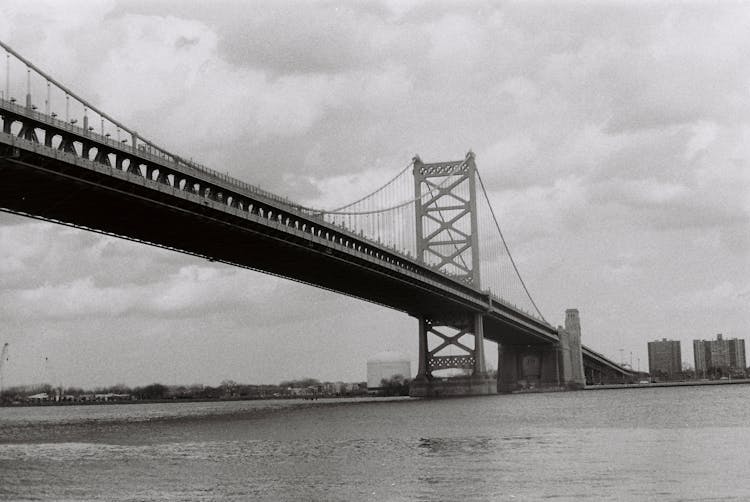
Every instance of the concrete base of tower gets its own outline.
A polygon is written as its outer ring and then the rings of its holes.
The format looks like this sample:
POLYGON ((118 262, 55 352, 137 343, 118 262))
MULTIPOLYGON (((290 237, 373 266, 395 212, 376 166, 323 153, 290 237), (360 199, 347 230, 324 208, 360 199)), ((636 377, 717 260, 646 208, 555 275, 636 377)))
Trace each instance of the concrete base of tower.
POLYGON ((582 352, 580 338, 559 327, 558 331, 559 343, 555 345, 541 346, 498 345, 498 389, 500 393, 525 392, 537 392, 571 390, 580 390, 585 388, 585 378, 583 372, 582 352))
POLYGON ((495 378, 486 375, 476 376, 462 376, 445 378, 427 377, 417 377, 411 382, 410 389, 410 397, 444 397, 486 395, 497 394, 497 382, 495 378))

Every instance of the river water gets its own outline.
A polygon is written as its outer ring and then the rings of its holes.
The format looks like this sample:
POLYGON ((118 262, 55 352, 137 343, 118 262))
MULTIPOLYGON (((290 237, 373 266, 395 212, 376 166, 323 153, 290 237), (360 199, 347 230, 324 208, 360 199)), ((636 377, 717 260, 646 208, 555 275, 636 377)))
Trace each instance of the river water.
POLYGON ((428 400, 395 399, 298 401, 259 401, 24 408, 0 408, 0 500, 103 500, 112 501, 176 500, 201 501, 224 500, 374 500, 379 501, 424 500, 577 500, 750 500, 750 385, 612 390, 428 400))

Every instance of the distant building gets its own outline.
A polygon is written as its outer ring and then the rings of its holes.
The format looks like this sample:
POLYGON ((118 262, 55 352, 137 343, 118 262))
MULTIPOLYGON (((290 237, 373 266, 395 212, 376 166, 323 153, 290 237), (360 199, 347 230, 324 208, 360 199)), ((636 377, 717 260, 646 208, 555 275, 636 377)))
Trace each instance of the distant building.
POLYGON ((694 340, 693 345, 696 375, 704 377, 730 376, 734 374, 745 374, 746 362, 745 343, 744 339, 723 339, 722 334, 717 334, 716 340, 694 340))
POLYGON ((325 382, 323 385, 323 393, 326 395, 333 396, 342 395, 344 387, 344 382, 338 381, 340 382, 325 382))
POLYGON ((682 371, 682 366, 680 341, 663 339, 659 341, 648 342, 649 373, 653 376, 670 379, 676 378, 682 371))
POLYGON ((411 379, 410 359, 401 353, 393 352, 383 352, 374 356, 367 361, 367 385, 368 391, 378 391, 382 389, 382 381, 391 379, 396 376, 400 376, 405 379, 411 379))

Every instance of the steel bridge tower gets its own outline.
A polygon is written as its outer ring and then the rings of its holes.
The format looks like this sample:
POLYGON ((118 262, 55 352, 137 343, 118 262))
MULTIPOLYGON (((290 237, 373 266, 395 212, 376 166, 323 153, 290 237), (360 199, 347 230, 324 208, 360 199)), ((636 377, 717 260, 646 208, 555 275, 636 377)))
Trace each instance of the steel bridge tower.
MULTIPOLYGON (((418 156, 413 159, 413 171, 415 195, 416 247, 418 260, 475 288, 480 289, 480 273, 476 187, 476 169, 474 153, 470 151, 462 161, 424 164, 418 156)), ((465 395, 497 393, 497 381, 487 375, 484 353, 483 317, 481 312, 424 312, 419 315, 419 356, 418 373, 409 392, 413 396, 465 395), (465 375, 436 379, 432 372, 447 369, 465 370, 465 375), (430 346, 430 337, 435 343, 430 346)))

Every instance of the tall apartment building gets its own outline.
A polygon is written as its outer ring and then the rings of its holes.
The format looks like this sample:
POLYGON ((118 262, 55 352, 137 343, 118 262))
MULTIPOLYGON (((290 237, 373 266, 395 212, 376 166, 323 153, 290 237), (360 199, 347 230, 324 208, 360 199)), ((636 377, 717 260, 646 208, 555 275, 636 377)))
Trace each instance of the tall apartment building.
POLYGON ((682 370, 681 361, 681 352, 680 341, 663 339, 659 341, 648 342, 649 371, 651 375, 669 379, 676 377, 682 370))
POLYGON ((695 371, 698 376, 704 376, 720 374, 723 375, 734 372, 744 371, 746 367, 746 362, 745 343, 744 339, 723 339, 722 334, 718 334, 716 340, 694 340, 693 345, 695 365, 695 371))

